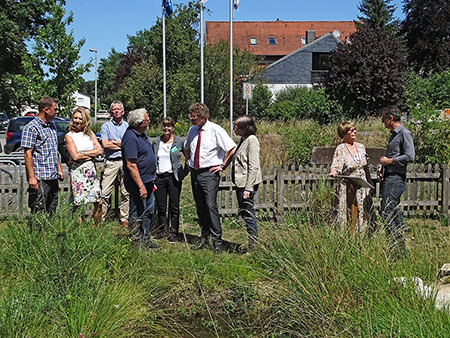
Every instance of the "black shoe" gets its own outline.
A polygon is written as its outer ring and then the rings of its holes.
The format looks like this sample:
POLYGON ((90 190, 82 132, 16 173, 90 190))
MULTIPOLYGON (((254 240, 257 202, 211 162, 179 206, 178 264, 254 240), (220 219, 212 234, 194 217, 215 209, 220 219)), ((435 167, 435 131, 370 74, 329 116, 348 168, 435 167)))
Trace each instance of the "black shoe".
POLYGON ((157 233, 156 236, 153 237, 155 241, 156 240, 162 239, 167 237, 164 233, 160 232, 161 233, 157 233))
POLYGON ((171 234, 168 238, 168 242, 170 243, 174 243, 177 242, 177 235, 172 234, 172 236, 171 234))
POLYGON ((220 253, 224 251, 224 248, 222 242, 215 242, 214 245, 214 252, 216 253, 220 253))
POLYGON ((139 241, 138 241, 137 245, 140 250, 146 250, 144 251, 153 250, 157 250, 161 248, 161 247, 154 243, 149 240, 141 241, 143 240, 139 241))
POLYGON ((197 245, 192 246, 191 249, 194 250, 199 250, 205 248, 207 246, 208 242, 206 238, 202 238, 199 244, 197 245))

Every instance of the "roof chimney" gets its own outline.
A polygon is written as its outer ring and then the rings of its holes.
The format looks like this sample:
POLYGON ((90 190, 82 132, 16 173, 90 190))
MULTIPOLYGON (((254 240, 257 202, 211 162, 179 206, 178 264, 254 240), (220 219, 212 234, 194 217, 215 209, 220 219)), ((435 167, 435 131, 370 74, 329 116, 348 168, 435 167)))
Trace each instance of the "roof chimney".
POLYGON ((306 44, 308 44, 312 42, 316 39, 316 31, 314 30, 307 30, 306 33, 306 44))

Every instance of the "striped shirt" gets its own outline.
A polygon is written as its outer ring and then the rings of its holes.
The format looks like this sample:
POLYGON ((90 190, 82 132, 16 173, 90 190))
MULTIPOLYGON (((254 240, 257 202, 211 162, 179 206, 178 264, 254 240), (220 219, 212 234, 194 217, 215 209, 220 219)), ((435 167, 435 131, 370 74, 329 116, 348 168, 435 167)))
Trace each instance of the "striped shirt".
POLYGON ((34 172, 38 180, 51 180, 58 179, 58 147, 56 127, 53 122, 47 123, 35 116, 35 119, 28 123, 24 128, 22 133, 21 144, 22 147, 32 149, 32 156, 34 172))

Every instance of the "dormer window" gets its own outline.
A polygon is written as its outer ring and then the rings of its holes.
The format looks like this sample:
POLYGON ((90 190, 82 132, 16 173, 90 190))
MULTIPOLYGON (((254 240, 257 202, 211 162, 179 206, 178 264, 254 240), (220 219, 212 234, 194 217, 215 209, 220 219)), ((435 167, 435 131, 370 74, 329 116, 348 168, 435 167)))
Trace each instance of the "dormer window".
POLYGON ((257 44, 257 39, 255 38, 250 38, 250 45, 257 45, 258 43, 257 44))
POLYGON ((268 44, 271 45, 276 45, 276 41, 274 37, 269 37, 268 40, 268 44))

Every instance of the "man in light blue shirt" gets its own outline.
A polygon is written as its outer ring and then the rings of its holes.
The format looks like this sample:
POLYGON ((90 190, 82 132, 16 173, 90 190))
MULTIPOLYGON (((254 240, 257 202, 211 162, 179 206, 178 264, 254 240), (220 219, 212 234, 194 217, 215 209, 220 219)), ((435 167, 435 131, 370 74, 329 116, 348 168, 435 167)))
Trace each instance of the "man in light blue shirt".
POLYGON ((105 157, 106 161, 102 179, 102 191, 103 213, 103 217, 105 217, 109 211, 112 191, 114 187, 114 182, 118 179, 120 183, 121 198, 120 201, 120 221, 122 226, 128 226, 129 198, 129 194, 124 186, 123 177, 124 171, 123 173, 121 146, 121 141, 124 134, 128 127, 128 123, 123 119, 124 109, 122 102, 118 101, 113 101, 110 106, 110 111, 112 118, 110 121, 102 125, 101 130, 101 139, 102 145, 105 151, 105 157))

